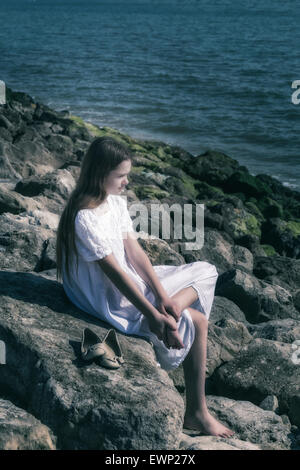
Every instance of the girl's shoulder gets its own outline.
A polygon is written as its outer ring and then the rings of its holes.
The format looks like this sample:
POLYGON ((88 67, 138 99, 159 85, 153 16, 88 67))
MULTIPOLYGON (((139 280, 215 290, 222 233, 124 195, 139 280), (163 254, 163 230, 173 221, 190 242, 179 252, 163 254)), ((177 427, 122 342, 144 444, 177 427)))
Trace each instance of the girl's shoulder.
POLYGON ((86 224, 93 223, 97 220, 107 217, 113 213, 117 213, 117 215, 121 215, 127 207, 127 200, 121 196, 117 195, 108 195, 107 200, 107 204, 93 208, 87 208, 79 210, 76 215, 75 219, 75 223, 86 224))
POLYGON ((127 199, 125 195, 125 197, 117 195, 109 195, 108 198, 109 202, 115 207, 122 208, 127 207, 127 199))

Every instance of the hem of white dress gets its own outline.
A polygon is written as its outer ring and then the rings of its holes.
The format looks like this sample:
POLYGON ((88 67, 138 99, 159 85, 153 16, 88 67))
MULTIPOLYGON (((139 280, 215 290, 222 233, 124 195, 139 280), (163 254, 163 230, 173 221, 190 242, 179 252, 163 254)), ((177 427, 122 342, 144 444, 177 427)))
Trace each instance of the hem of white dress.
POLYGON ((204 306, 205 304, 204 299, 205 301, 205 297, 203 293, 199 287, 194 283, 191 284, 185 287, 193 287, 195 290, 198 296, 198 299, 191 304, 191 306, 198 302, 199 300, 201 314, 202 313, 204 314, 208 321, 209 317, 209 314, 207 314, 206 309, 204 306))
MULTIPOLYGON (((187 327, 188 335, 187 340, 188 342, 185 346, 184 350, 179 350, 171 349, 167 348, 163 342, 159 340, 154 334, 150 332, 150 335, 153 340, 153 348, 156 355, 156 362, 160 368, 168 372, 177 368, 178 368, 185 359, 189 352, 193 344, 195 337, 195 329, 192 318, 189 311, 185 308, 182 313, 184 312, 186 320, 190 326, 187 327)), ((182 337, 183 342, 185 342, 183 339, 182 337)))

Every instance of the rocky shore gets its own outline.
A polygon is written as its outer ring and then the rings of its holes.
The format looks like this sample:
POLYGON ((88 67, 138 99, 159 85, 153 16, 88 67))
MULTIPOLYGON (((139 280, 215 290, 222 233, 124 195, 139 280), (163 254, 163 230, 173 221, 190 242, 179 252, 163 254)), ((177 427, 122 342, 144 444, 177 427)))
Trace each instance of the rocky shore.
MULTIPOLYGON (((154 141, 140 141, 107 127, 100 128, 66 112, 57 112, 33 100, 29 95, 7 89, 7 103, 0 106, 0 286, 1 293, 0 340, 6 344, 6 364, 0 364, 0 449, 233 449, 300 449, 300 193, 293 191, 267 175, 252 176, 247 169, 229 156, 212 150, 195 157, 181 148, 154 141), (184 384, 182 366, 170 373, 157 368, 154 351, 149 343, 143 339, 119 335, 126 363, 116 371, 103 369, 95 364, 84 365, 79 356, 81 331, 88 325, 102 338, 109 326, 91 317, 72 305, 66 297, 61 284, 56 281, 55 238, 59 217, 79 174, 81 161, 90 142, 97 136, 110 135, 127 144, 135 154, 134 162, 126 195, 129 204, 140 201, 149 208, 151 202, 205 204, 205 243, 201 250, 186 251, 184 239, 166 241, 141 233, 139 240, 154 265, 165 264, 179 265, 197 260, 207 261, 215 265, 219 274, 214 304, 209 323, 207 373, 207 403, 212 414, 235 431, 235 438, 226 439, 209 436, 188 436, 182 432, 184 405, 184 384)), ((152 223, 161 225, 159 218, 152 223)))

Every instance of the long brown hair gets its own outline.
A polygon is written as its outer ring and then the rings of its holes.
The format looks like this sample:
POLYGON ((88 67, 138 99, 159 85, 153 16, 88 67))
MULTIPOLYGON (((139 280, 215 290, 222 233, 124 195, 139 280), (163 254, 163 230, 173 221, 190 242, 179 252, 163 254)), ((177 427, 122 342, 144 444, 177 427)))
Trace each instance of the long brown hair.
POLYGON ((101 204, 105 200, 106 194, 103 185, 105 179, 111 171, 115 169, 123 160, 132 160, 133 156, 129 148, 111 137, 101 137, 95 139, 90 145, 82 161, 81 170, 78 181, 62 213, 57 230, 56 243, 56 262, 57 266, 56 276, 57 280, 62 280, 62 269, 64 264, 66 275, 70 281, 70 264, 75 253, 76 258, 77 270, 78 272, 78 252, 75 243, 75 219, 78 211, 82 209, 101 204))

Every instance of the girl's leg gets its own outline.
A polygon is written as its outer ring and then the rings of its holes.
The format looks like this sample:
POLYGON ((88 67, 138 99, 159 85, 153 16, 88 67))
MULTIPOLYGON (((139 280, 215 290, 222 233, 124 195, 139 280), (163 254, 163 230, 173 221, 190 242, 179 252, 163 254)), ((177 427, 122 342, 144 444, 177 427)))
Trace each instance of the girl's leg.
POLYGON ((186 391, 186 409, 184 423, 185 428, 201 430, 204 434, 226 437, 232 436, 235 433, 223 425, 210 414, 207 407, 205 395, 206 349, 207 351, 207 340, 208 322, 204 314, 193 308, 188 308, 190 313, 195 327, 195 339, 191 348, 186 358, 183 363, 186 391))
POLYGON ((176 299, 179 303, 180 305, 181 311, 193 304, 198 298, 198 296, 197 292, 194 288, 190 286, 181 290, 171 297, 172 299, 176 299))
POLYGON ((198 295, 196 291, 192 286, 181 290, 171 297, 175 299, 179 302, 181 310, 188 309, 191 315, 195 328, 195 340, 186 358, 183 363, 186 389, 186 409, 184 423, 184 427, 201 431, 205 434, 226 437, 232 436, 234 432, 230 430, 219 422, 209 413, 206 402, 205 391, 206 360, 207 352, 207 343, 208 321, 204 314, 195 309, 188 307, 198 299, 198 295))

